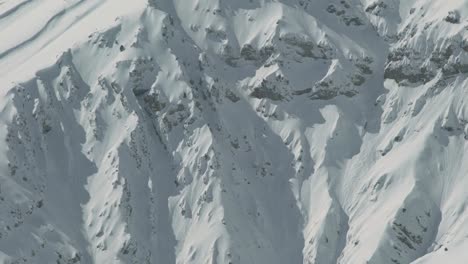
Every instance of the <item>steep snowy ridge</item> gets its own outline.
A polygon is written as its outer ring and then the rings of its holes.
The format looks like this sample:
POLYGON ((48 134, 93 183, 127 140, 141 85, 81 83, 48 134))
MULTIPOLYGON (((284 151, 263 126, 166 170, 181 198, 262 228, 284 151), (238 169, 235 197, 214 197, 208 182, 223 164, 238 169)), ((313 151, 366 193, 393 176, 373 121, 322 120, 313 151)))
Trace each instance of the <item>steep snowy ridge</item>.
POLYGON ((49 66, 56 61, 62 52, 73 46, 78 42, 97 30, 101 30, 107 27, 124 14, 138 15, 146 5, 146 1, 142 0, 124 4, 108 0, 69 0, 65 1, 45 0, 36 1, 26 0, 22 1, 12 0, 3 0, 0 5, 0 37, 2 41, 0 45, 0 78, 6 82, 17 82, 25 78, 31 78, 37 70, 49 66))
POLYGON ((1 111, 0 186, 0 263, 308 263, 313 264, 353 263, 390 264, 465 263, 468 257, 464 249, 468 247, 467 164, 468 113, 465 104, 468 67, 468 1, 416 0, 409 1, 387 0, 197 0, 99 1, 95 0, 51 1, 0 1, 0 82, 2 89, 1 111))

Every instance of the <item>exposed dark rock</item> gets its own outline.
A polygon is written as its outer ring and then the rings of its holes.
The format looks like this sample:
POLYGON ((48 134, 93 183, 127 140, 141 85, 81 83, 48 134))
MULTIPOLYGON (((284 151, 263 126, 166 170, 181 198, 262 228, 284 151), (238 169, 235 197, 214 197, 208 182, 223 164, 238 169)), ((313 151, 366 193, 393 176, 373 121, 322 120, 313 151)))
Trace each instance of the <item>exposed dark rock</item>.
POLYGON ((343 17, 343 22, 348 26, 352 25, 355 26, 359 26, 364 25, 364 22, 358 17, 343 17))
POLYGON ((226 93, 226 98, 227 98, 231 101, 235 103, 236 102, 240 100, 240 96, 239 98, 236 94, 229 90, 227 90, 226 93))
POLYGON ((247 44, 243 46, 240 53, 241 57, 245 59, 246 60, 257 60, 257 54, 255 48, 251 45, 249 44, 247 44))
POLYGON ((145 96, 144 96, 143 100, 151 111, 154 112, 158 112, 165 108, 166 104, 162 102, 159 101, 159 96, 156 94, 149 94, 145 96))
POLYGON ((310 99, 315 100, 329 100, 335 98, 338 94, 336 90, 328 90, 322 89, 314 92, 310 95, 310 99))
POLYGON ((443 19, 447 22, 454 24, 459 24, 460 22, 460 16, 459 12, 454 10, 455 11, 450 11, 446 17, 443 19))
POLYGON ((356 66, 361 72, 361 73, 369 75, 373 73, 373 72, 370 67, 366 64, 362 63, 357 63, 356 66))
POLYGON ((403 67, 399 67, 394 65, 387 65, 384 72, 384 79, 393 79, 398 83, 402 83, 405 81, 412 83, 426 83, 435 77, 435 74, 426 70, 426 68, 417 69, 413 72, 407 70, 403 67))
POLYGON ((315 47, 315 43, 309 40, 303 39, 299 37, 292 35, 288 35, 290 36, 285 36, 283 39, 286 44, 299 48, 297 51, 298 54, 304 57, 308 57, 317 58, 320 57, 314 53, 315 47))
POLYGON ((326 9, 327 12, 330 13, 335 13, 337 11, 336 7, 332 4, 330 4, 326 9))
POLYGON ((340 91, 340 94, 345 96, 348 97, 353 97, 359 93, 355 90, 347 90, 345 91, 340 91))
POLYGON ((378 9, 383 9, 387 7, 387 6, 384 2, 378 1, 372 3, 366 7, 365 12, 370 12, 375 13, 373 12, 380 10, 378 9))
POLYGON ((304 94, 309 93, 312 91, 312 88, 308 88, 306 89, 294 91, 291 93, 294 95, 300 95, 304 94))
POLYGON ((254 91, 249 95, 251 96, 260 99, 266 98, 270 99, 274 101, 280 101, 284 99, 284 96, 279 93, 267 88, 267 87, 262 86, 254 89, 254 91))
POLYGON ((351 81, 355 86, 361 86, 366 81, 365 77, 361 76, 363 75, 356 74, 352 76, 351 81))

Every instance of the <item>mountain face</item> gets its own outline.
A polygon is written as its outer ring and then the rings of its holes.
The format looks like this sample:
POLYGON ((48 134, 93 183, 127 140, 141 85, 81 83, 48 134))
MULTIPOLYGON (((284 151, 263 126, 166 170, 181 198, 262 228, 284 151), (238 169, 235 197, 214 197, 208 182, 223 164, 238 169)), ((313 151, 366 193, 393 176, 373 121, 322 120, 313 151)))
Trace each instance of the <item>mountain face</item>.
POLYGON ((466 263, 468 259, 468 132, 468 1, 464 0, 107 0, 0 0, 0 141, 0 263, 106 263, 313 264, 396 264, 466 263))

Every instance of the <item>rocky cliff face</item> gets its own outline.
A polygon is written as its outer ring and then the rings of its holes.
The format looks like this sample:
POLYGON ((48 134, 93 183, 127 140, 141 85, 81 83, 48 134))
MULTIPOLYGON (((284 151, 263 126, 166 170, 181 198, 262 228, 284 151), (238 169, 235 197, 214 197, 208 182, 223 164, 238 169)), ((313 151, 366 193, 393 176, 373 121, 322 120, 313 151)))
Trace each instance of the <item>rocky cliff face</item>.
POLYGON ((422 0, 418 1, 378 0, 208 0, 90 1, 22 1, 0 1, 1 42, 0 47, 0 82, 2 89, 0 120, 0 263, 279 263, 331 264, 336 263, 464 263, 468 257, 467 171, 468 114, 465 101, 468 82, 468 1, 422 0), (29 30, 17 30, 28 25, 29 30))

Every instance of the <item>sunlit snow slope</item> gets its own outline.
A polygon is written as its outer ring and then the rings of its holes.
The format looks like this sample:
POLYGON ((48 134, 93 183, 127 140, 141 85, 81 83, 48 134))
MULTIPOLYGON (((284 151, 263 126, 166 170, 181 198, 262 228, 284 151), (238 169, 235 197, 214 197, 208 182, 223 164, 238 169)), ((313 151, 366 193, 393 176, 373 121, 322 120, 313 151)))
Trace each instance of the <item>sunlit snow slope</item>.
POLYGON ((409 264, 468 263, 468 116, 468 0, 79 0, 0 0, 0 263, 97 263, 294 264, 409 264))

